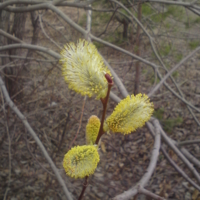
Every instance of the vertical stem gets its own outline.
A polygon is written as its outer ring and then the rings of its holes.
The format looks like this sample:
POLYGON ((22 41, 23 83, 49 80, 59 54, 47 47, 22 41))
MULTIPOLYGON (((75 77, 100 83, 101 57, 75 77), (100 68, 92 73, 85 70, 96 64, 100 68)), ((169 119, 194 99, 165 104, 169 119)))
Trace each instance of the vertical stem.
MULTIPOLYGON (((139 92, 139 88, 140 72, 140 64, 138 60, 136 63, 136 71, 135 80, 134 95, 138 94, 139 92)), ((136 55, 140 56, 140 26, 138 23, 137 27, 136 40, 136 45, 137 49, 136 51, 136 55)), ((138 5, 138 20, 141 21, 142 10, 141 9, 142 5, 139 0, 138 5)))
MULTIPOLYGON (((101 101, 103 105, 103 111, 102 116, 101 123, 99 131, 95 144, 99 144, 98 143, 101 137, 104 133, 103 129, 103 125, 104 123, 105 117, 107 106, 108 101, 111 88, 112 87, 114 83, 113 83, 112 79, 109 74, 105 74, 105 77, 108 83, 108 88, 106 97, 103 99, 101 99, 101 101)), ((82 190, 82 191, 78 199, 79 200, 81 200, 83 196, 87 186, 88 180, 88 175, 87 177, 86 175, 84 184, 82 190)))
POLYGON ((103 127, 104 122, 106 113, 107 105, 108 101, 111 88, 113 86, 113 82, 111 78, 107 73, 105 76, 108 82, 108 89, 106 97, 103 99, 101 99, 103 106, 103 111, 102 116, 101 123, 99 131, 95 144, 99 144, 98 143, 102 135, 104 134, 103 127))
POLYGON ((86 176, 85 179, 85 181, 83 185, 82 191, 78 199, 79 200, 81 200, 87 187, 88 180, 88 176, 86 176))

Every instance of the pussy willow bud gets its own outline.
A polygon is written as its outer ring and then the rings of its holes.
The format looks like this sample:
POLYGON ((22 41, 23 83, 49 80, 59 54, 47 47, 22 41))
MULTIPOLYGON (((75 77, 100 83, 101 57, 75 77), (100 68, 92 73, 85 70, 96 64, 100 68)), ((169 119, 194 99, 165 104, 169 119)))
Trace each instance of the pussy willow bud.
POLYGON ((62 73, 66 82, 69 84, 69 88, 80 94, 84 96, 87 95, 90 97, 95 95, 97 99, 103 98, 107 95, 108 84, 104 74, 108 74, 111 76, 110 72, 104 64, 103 60, 101 56, 94 45, 85 40, 80 39, 77 44, 71 43, 67 44, 61 52, 61 57, 60 61, 63 67, 62 69, 62 73))
POLYGON ((115 108, 113 112, 106 120, 104 126, 104 130, 107 131, 111 130, 113 132, 117 132, 125 134, 128 134, 140 127, 142 127, 150 118, 154 110, 154 108, 153 103, 151 103, 147 95, 143 94, 139 94, 135 96, 134 95, 128 96, 119 103, 115 108))
POLYGON ((95 144, 96 139, 99 132, 100 124, 101 124, 99 118, 97 116, 93 115, 89 118, 87 125, 86 126, 86 144, 93 144, 91 145, 95 144))
POLYGON ((100 159, 99 156, 97 149, 97 146, 91 145, 86 145, 82 146, 78 146, 74 147, 69 151, 65 154, 63 161, 63 166, 65 170, 66 174, 73 178, 83 178, 86 176, 88 176, 94 173, 95 170, 100 159))

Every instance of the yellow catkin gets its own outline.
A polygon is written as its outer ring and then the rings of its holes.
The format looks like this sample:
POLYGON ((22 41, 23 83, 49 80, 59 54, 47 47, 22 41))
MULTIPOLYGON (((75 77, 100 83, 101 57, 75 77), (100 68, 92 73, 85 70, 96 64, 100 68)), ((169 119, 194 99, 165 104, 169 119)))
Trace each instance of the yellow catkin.
POLYGON ((99 155, 97 148, 97 146, 91 145, 85 145, 83 146, 78 146, 74 147, 69 151, 65 154, 63 161, 63 166, 65 170, 66 174, 73 178, 83 178, 86 176, 88 176, 94 173, 95 170, 99 161, 100 160, 99 155))
POLYGON ((91 145, 95 144, 96 139, 99 132, 100 124, 101 124, 99 118, 97 116, 93 115, 89 118, 87 125, 86 126, 86 144, 93 144, 91 145))
POLYGON ((154 110, 154 108, 153 103, 151 103, 147 95, 143 94, 139 94, 135 96, 133 95, 129 96, 121 101, 115 108, 112 114, 107 118, 104 126, 105 131, 119 132, 119 133, 128 134, 140 127, 142 127, 150 118, 154 110))
POLYGON ((106 97, 107 91, 107 81, 105 78, 105 74, 107 73, 111 75, 110 71, 107 68, 104 64, 103 60, 101 56, 94 45, 85 40, 80 39, 77 44, 71 43, 67 44, 61 52, 61 57, 60 62, 62 65, 62 73, 66 82, 68 83, 70 89, 74 90, 75 92, 79 93, 84 96, 86 95, 90 97, 95 95, 97 99, 106 97))

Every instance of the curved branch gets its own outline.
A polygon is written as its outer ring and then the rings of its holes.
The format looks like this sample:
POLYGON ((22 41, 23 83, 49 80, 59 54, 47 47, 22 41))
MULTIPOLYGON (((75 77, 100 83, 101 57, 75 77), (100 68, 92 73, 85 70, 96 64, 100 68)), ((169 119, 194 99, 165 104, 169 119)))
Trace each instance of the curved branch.
POLYGON ((50 55, 51 56, 55 58, 59 59, 61 58, 60 54, 57 53, 53 51, 48 48, 43 47, 36 45, 28 44, 24 44, 24 43, 22 44, 13 44, 7 45, 0 47, 0 51, 4 51, 5 50, 22 48, 34 50, 43 52, 50 55))
POLYGON ((157 161, 159 154, 159 152, 161 141, 160 137, 159 124, 158 120, 154 120, 155 130, 155 137, 154 146, 152 151, 151 160, 150 158, 150 163, 146 171, 146 172, 141 179, 136 185, 136 186, 113 198, 113 200, 126 200, 134 196, 139 192, 138 187, 139 187, 143 188, 148 182, 152 175, 156 166, 157 161))

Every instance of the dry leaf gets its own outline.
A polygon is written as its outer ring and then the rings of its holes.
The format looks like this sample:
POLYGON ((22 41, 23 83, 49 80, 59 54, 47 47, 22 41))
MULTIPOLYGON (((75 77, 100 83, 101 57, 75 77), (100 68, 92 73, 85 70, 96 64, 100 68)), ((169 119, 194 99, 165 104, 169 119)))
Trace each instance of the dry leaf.
MULTIPOLYGON (((192 195, 192 200, 196 200, 199 194, 199 191, 196 189, 195 189, 192 195)), ((198 199, 199 199, 199 198, 198 197, 198 199)))
POLYGON ((102 141, 100 144, 101 146, 101 150, 102 148, 103 153, 106 153, 106 150, 105 145, 102 141))

